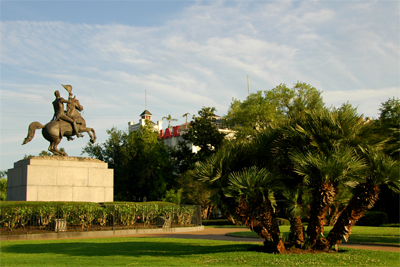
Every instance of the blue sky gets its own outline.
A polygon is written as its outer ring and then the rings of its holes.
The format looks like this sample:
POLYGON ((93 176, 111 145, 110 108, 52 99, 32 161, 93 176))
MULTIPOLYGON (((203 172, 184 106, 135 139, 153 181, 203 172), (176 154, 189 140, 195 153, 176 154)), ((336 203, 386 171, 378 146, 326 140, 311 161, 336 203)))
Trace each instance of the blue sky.
MULTIPOLYGON (((0 2, 1 14, 1 87, 0 92, 1 110, 1 161, 0 170, 9 169, 26 154, 36 155, 49 146, 39 130, 31 143, 21 146, 29 124, 34 121, 46 124, 53 115, 54 90, 59 90, 65 99, 67 94, 60 84, 72 84, 74 93, 84 107, 83 115, 88 125, 96 130, 99 143, 107 139, 106 130, 115 127, 126 131, 129 121, 138 122, 140 113, 145 109, 145 89, 147 93, 147 107, 156 122, 169 114, 183 123, 183 113, 195 114, 203 106, 216 107, 218 115, 225 115, 233 98, 245 99, 247 95, 247 74, 250 78, 250 91, 269 90, 283 82, 290 86, 298 81, 309 83, 320 90, 327 106, 339 106, 347 101, 355 106, 364 116, 377 117, 380 103, 392 97, 399 97, 400 84, 399 49, 399 1, 96 1, 2 1, 0 2)), ((88 136, 69 142, 64 139, 60 144, 70 156, 81 156, 81 151, 88 141, 88 136)))

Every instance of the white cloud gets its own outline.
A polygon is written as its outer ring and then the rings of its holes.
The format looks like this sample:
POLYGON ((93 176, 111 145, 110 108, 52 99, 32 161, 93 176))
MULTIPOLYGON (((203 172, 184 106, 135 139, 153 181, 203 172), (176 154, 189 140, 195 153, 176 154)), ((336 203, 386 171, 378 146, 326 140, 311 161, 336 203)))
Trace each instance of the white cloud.
MULTIPOLYGON (((13 121, 15 131, 2 131, 2 140, 12 140, 17 133, 22 139, 30 122, 37 119, 43 123, 51 117, 54 90, 58 89, 67 97, 60 84, 68 83, 75 87, 73 91, 84 107, 86 123, 97 130, 100 143, 106 138, 105 130, 115 126, 121 129, 126 129, 128 121, 137 121, 145 107, 143 91, 147 90, 148 109, 153 113, 155 121, 169 114, 183 122, 182 114, 188 112, 195 115, 202 106, 215 106, 219 115, 225 115, 232 98, 244 99, 247 95, 247 75, 250 75, 250 92, 270 89, 281 83, 292 84, 298 81, 309 83, 321 90, 328 105, 340 105, 348 100, 358 106, 363 113, 375 116, 380 103, 390 97, 399 95, 399 45, 398 2, 369 2, 279 1, 274 2, 254 1, 237 2, 233 1, 203 2, 199 1, 184 9, 172 19, 152 28, 118 24, 91 25, 62 22, 2 21, 0 25, 1 41, 1 112, 2 126, 13 121)), ((30 148, 10 141, 9 146, 18 147, 23 155, 30 148)), ((0 169, 8 167, 9 163, 3 157, 0 169)), ((64 143, 68 153, 68 147, 75 143, 64 143)), ((2 141, 2 152, 8 150, 2 141)))

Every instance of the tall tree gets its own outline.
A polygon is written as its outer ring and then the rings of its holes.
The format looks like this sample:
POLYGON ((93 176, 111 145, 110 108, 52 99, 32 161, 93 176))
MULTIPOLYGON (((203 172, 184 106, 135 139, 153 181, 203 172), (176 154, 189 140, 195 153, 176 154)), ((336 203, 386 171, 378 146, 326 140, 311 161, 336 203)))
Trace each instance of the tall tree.
POLYGON ((151 129, 151 125, 147 125, 135 132, 118 130, 114 128, 107 130, 109 137, 103 144, 93 144, 89 143, 82 151, 90 156, 104 161, 108 163, 110 168, 114 169, 114 190, 115 200, 134 201, 142 201, 145 196, 147 200, 160 200, 167 190, 171 188, 175 177, 173 164, 169 156, 168 150, 163 143, 158 141, 158 134, 151 129))
POLYGON ((238 131, 237 137, 247 137, 250 135, 254 135, 261 131, 280 124, 285 124, 288 119, 296 119, 303 116, 304 112, 323 108, 324 106, 320 91, 308 84, 299 82, 289 89, 285 84, 281 84, 274 88, 263 92, 261 91, 249 95, 246 100, 242 101, 234 99, 225 118, 228 125, 232 128, 238 131))
POLYGON ((386 123, 396 127, 400 127, 400 99, 396 98, 393 97, 382 103, 381 102, 381 106, 379 109, 380 113, 379 120, 384 124, 386 123))
POLYGON ((362 149, 362 154, 368 165, 368 170, 365 175, 365 181, 358 184, 354 190, 354 194, 349 203, 339 217, 333 228, 330 232, 327 238, 330 247, 339 244, 344 239, 347 241, 352 228, 359 219, 363 216, 364 212, 370 209, 379 198, 380 188, 383 185, 387 185, 392 190, 398 193, 400 192, 399 167, 399 160, 394 160, 383 153, 379 148, 369 146, 366 148, 362 149))
POLYGON ((177 121, 177 119, 171 118, 173 117, 169 114, 168 116, 162 118, 163 121, 164 119, 168 121, 168 128, 172 129, 171 128, 171 121, 177 121))
MULTIPOLYGON (((243 218, 246 223, 249 219, 248 213, 259 223, 263 226, 264 230, 271 237, 273 244, 273 248, 277 253, 281 253, 286 250, 283 242, 280 236, 280 232, 276 217, 275 206, 274 190, 281 189, 284 185, 276 175, 264 169, 259 169, 255 166, 248 168, 246 168, 239 172, 232 172, 229 176, 229 184, 230 184, 225 193, 226 197, 234 197, 237 203, 239 215, 243 218)), ((252 227, 252 224, 248 222, 248 226, 252 227)))
POLYGON ((184 113, 182 117, 185 117, 186 119, 186 126, 188 122, 188 116, 191 114, 189 113, 185 113, 185 115, 184 113))
POLYGON ((6 201, 7 197, 7 182, 8 180, 6 179, 7 173, 7 171, 0 171, 0 201, 6 201))
POLYGON ((197 153, 198 160, 203 160, 207 157, 214 153, 217 149, 221 147, 224 139, 224 134, 219 132, 214 122, 216 121, 215 117, 215 113, 216 109, 213 107, 204 107, 198 111, 198 116, 193 116, 194 120, 190 123, 188 131, 183 135, 183 139, 188 142, 194 144, 192 145, 197 146, 201 149, 197 153))

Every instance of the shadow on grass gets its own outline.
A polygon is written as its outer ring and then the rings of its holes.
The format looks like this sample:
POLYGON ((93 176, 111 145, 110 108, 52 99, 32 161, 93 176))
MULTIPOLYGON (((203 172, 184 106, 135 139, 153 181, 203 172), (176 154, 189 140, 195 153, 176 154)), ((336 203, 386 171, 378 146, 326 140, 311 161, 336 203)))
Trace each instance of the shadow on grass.
POLYGON ((377 243, 394 244, 398 244, 400 243, 399 238, 398 236, 375 236, 371 235, 365 236, 363 235, 353 234, 349 236, 349 242, 356 242, 377 243))
POLYGON ((6 244, 2 243, 2 253, 21 254, 56 254, 68 256, 84 256, 88 257, 109 256, 130 256, 139 257, 144 256, 161 257, 167 255, 176 257, 194 254, 204 254, 230 252, 247 251, 249 248, 254 247, 254 244, 224 244, 213 242, 199 242, 180 239, 176 241, 168 239, 152 238, 139 238, 129 239, 125 238, 120 241, 115 241, 109 242, 106 240, 93 239, 89 241, 73 240, 66 242, 55 241, 35 242, 31 242, 23 244, 16 244, 10 243, 6 244))

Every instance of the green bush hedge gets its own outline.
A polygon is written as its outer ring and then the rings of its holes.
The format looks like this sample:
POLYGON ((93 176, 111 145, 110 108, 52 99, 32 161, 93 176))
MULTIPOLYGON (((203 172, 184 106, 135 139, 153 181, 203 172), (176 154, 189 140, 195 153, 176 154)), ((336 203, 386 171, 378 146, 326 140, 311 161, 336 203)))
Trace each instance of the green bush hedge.
POLYGON ((368 211, 366 212, 365 212, 363 217, 362 217, 357 221, 356 225, 363 226, 379 226, 383 224, 387 224, 388 222, 388 217, 386 213, 385 212, 377 211, 368 211))
POLYGON ((290 225, 290 221, 286 219, 282 218, 277 218, 279 226, 280 225, 290 225))
POLYGON ((186 226, 190 224, 194 214, 195 206, 178 206, 172 203, 156 202, 135 203, 131 202, 127 202, 115 204, 108 203, 104 204, 94 203, 60 202, 37 202, 14 201, 10 202, 2 202, 0 205, 1 211, 0 224, 1 228, 7 229, 11 232, 20 227, 24 228, 28 225, 36 225, 41 228, 45 228, 51 225, 57 219, 65 219, 67 225, 78 225, 82 227, 82 230, 92 225, 105 226, 122 226, 126 227, 133 226, 138 222, 143 223, 145 228, 154 223, 156 218, 160 217, 165 220, 171 222, 175 221, 180 226, 186 226))
MULTIPOLYGON (((214 225, 233 225, 233 224, 230 220, 226 219, 212 219, 210 220, 202 220, 202 224, 205 226, 214 225)), ((290 224, 289 220, 282 218, 277 218, 279 226, 280 225, 290 225, 290 224)))
POLYGON ((202 220, 202 225, 206 226, 213 225, 233 225, 233 224, 230 220, 226 219, 212 219, 210 220, 202 220))

